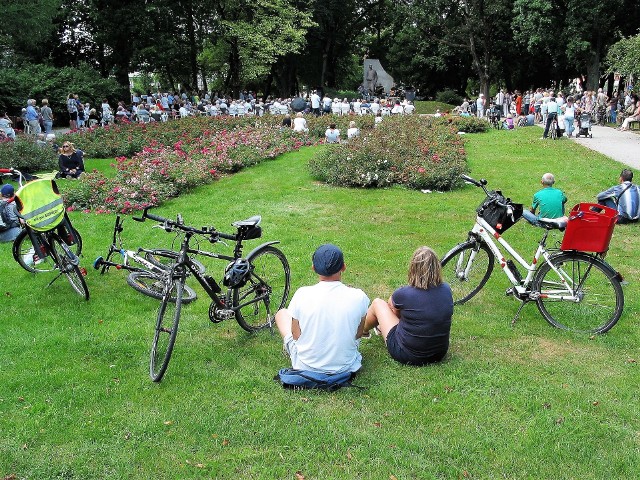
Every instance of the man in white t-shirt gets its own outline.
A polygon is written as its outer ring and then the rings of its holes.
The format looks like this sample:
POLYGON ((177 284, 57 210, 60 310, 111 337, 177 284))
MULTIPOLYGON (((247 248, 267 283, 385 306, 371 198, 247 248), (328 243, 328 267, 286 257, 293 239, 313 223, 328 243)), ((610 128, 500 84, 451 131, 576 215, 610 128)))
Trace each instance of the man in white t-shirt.
POLYGON ((345 268, 343 252, 336 245, 326 244, 319 247, 312 256, 313 269, 320 276, 317 285, 300 287, 294 295, 287 309, 280 310, 275 318, 279 331, 283 338, 285 350, 289 355, 293 369, 325 373, 357 372, 361 366, 362 356, 358 350, 359 339, 362 335, 364 320, 370 300, 362 290, 346 286, 340 281, 345 268))
POLYGON ((312 95, 310 97, 312 111, 314 115, 319 116, 320 114, 320 105, 321 99, 317 92, 318 91, 313 91, 312 95))

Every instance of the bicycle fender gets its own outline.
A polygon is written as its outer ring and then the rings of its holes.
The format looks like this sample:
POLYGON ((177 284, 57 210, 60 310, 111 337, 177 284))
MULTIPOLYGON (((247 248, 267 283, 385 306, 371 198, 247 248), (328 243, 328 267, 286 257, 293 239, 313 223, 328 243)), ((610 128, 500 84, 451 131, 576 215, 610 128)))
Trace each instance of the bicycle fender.
MULTIPOLYGON (((555 254, 550 257, 550 261, 554 260, 561 256, 574 256, 583 258, 586 260, 593 260, 594 257, 588 254, 577 251, 562 251, 555 254)), ((621 277, 620 273, 617 271, 609 264, 601 258, 596 258, 608 272, 612 278, 616 278, 621 277)))
POLYGON ((465 241, 457 244, 446 253, 442 258, 443 259, 447 257, 455 250, 461 247, 472 246, 478 243, 478 241, 474 239, 469 239, 465 241))
POLYGON ((262 249, 266 247, 271 245, 281 243, 278 241, 270 241, 262 244, 255 248, 248 254, 246 258, 250 259, 262 249))

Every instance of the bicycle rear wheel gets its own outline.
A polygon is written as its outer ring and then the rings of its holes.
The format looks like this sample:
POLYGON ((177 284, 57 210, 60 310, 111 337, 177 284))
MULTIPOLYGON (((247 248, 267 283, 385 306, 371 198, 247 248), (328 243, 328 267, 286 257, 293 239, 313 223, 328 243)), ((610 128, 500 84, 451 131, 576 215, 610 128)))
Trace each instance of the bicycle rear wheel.
MULTIPOLYGON (((127 277, 127 282, 132 288, 145 295, 161 300, 163 299, 163 293, 165 284, 165 280, 159 275, 144 271, 133 271, 127 277)), ((188 304, 197 298, 196 292, 190 287, 185 284, 183 290, 182 303, 188 304)), ((171 297, 169 301, 175 301, 175 298, 171 297)))
POLYGON ((494 264, 494 254, 486 244, 474 241, 468 241, 457 246, 445 255, 441 261, 442 271, 444 280, 450 285, 453 295, 454 305, 463 304, 473 297, 481 290, 488 280, 492 272, 494 264))
MULTIPOLYGON (((55 270, 55 262, 53 258, 49 256, 39 255, 37 253, 27 229, 23 228, 13 243, 12 250, 13 256, 16 261, 22 268, 31 273, 48 272, 55 270)), ((77 243, 69 247, 76 256, 80 256, 82 249, 82 239, 78 231, 74 229, 74 232, 77 239, 77 243)), ((34 232, 35 236, 40 234, 34 232)))
POLYGON ((568 252, 556 255, 550 258, 549 262, 541 266, 534 279, 533 292, 540 293, 536 303, 541 314, 552 326, 566 330, 584 333, 603 333, 611 329, 618 322, 624 307, 624 295, 616 273, 611 267, 601 260, 579 252, 568 252), (561 272, 562 278, 552 269, 550 262, 561 272), (574 290, 574 296, 569 293, 572 286, 574 290))
POLYGON ((549 131, 552 140, 556 140, 558 135, 557 130, 558 126, 556 122, 552 122, 550 130, 550 133, 549 131))
POLYGON ((290 269, 285 255, 279 250, 271 246, 266 246, 248 259, 252 267, 249 279, 246 284, 233 290, 233 306, 238 324, 247 331, 251 332, 259 330, 273 324, 275 313, 280 309, 284 307, 288 297, 290 285, 290 269))
POLYGON ((78 257, 71 253, 72 256, 69 255, 69 248, 65 243, 63 247, 63 242, 57 234, 52 234, 49 239, 51 248, 60 272, 64 274, 75 291, 87 301, 89 298, 89 291, 83 276, 78 266, 78 257))
POLYGON ((181 310, 184 282, 184 275, 179 275, 177 278, 172 275, 166 280, 162 302, 158 311, 156 324, 150 357, 150 377, 155 382, 159 382, 164 375, 168 366, 172 353, 176 338, 181 310))

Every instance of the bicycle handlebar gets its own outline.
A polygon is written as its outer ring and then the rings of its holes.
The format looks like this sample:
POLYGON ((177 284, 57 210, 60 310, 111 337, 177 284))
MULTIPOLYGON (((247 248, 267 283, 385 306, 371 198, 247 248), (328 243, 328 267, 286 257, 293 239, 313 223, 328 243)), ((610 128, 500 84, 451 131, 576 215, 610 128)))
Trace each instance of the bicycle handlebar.
POLYGON ((204 227, 200 229, 193 227, 184 224, 182 217, 179 213, 176 220, 173 220, 153 214, 148 211, 150 207, 146 207, 143 211, 142 217, 134 217, 133 219, 137 221, 143 222, 148 218, 154 221, 161 223, 167 231, 177 229, 194 234, 209 236, 209 241, 213 243, 219 240, 219 238, 236 241, 238 237, 237 234, 227 234, 222 232, 218 232, 214 227, 204 227))

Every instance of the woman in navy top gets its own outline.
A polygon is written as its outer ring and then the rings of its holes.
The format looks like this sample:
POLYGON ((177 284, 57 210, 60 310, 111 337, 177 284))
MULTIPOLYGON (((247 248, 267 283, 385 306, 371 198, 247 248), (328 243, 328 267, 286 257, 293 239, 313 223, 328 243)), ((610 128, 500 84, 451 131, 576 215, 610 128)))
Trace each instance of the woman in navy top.
POLYGON ((445 357, 449 344, 449 336, 453 311, 453 300, 450 286, 443 281, 440 263, 434 251, 427 247, 420 247, 414 253, 409 266, 408 285, 401 287, 394 292, 388 301, 376 298, 368 309, 364 326, 365 335, 371 328, 377 328, 384 337, 388 350, 392 358, 401 363, 415 365, 422 365, 440 361, 445 357))

